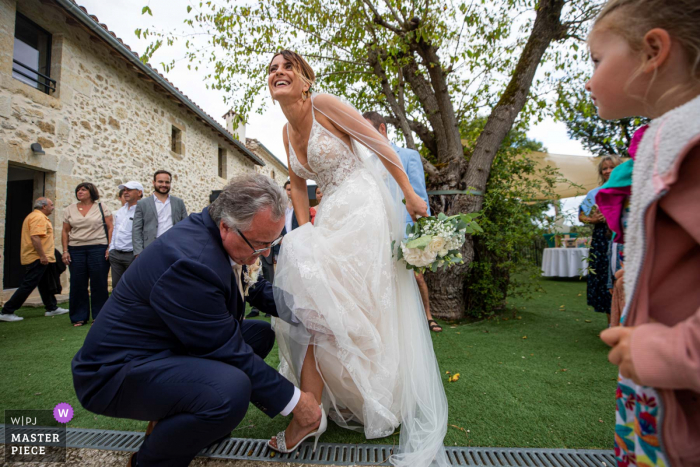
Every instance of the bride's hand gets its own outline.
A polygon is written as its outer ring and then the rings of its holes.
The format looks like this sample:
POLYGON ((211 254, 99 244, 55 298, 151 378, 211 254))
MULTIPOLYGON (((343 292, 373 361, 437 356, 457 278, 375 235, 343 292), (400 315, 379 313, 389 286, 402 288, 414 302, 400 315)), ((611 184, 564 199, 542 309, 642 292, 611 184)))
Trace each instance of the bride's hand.
POLYGON ((427 203, 419 196, 413 192, 410 196, 406 196, 406 208, 409 214, 414 221, 416 221, 418 217, 427 217, 427 203))

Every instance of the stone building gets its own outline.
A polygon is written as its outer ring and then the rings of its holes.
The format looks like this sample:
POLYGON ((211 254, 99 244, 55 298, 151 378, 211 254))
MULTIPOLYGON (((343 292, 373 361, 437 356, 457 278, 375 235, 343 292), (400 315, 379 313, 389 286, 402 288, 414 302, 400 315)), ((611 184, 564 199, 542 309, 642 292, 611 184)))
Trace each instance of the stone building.
POLYGON ((289 173, 287 167, 258 140, 249 137, 246 141, 246 147, 263 160, 267 164, 264 166, 256 166, 257 171, 274 179, 281 187, 289 178, 289 173))
MULTIPOLYGON (((199 211, 208 204, 211 191, 221 189, 229 178, 237 173, 267 168, 265 158, 255 154, 149 65, 141 62, 136 54, 93 16, 70 0, 0 0, 0 194, 0 246, 4 254, 0 277, 4 289, 17 287, 24 270, 19 265, 19 235, 23 218, 31 211, 33 199, 44 194, 55 201, 56 210, 52 217, 59 250, 63 209, 75 201, 74 188, 79 182, 90 181, 99 188, 104 203, 114 210, 119 206, 116 196, 118 184, 137 179, 150 191, 153 171, 165 168, 173 173, 173 194, 184 199, 189 212, 199 211)), ((276 180, 286 168, 272 161, 276 180)))

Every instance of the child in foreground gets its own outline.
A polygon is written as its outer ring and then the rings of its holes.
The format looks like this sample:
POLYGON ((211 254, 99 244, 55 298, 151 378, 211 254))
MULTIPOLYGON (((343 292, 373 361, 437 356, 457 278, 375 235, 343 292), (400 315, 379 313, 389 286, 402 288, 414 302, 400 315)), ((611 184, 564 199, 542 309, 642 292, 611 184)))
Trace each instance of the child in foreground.
POLYGON ((699 0, 611 0, 603 8, 589 37, 590 54, 595 67, 594 75, 586 85, 602 119, 644 116, 653 119, 639 146, 633 172, 631 206, 626 234, 625 290, 627 301, 622 318, 622 326, 608 329, 601 334, 602 340, 612 347, 608 359, 620 369, 617 397, 615 448, 618 465, 700 467, 700 206, 700 6, 699 0))

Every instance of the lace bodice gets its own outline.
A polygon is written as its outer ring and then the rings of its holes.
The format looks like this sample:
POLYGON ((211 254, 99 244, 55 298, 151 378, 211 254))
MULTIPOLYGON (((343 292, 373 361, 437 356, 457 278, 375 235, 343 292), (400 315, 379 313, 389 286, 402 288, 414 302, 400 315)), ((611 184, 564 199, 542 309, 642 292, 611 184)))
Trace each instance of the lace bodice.
POLYGON ((290 140, 289 144, 290 162, 293 172, 302 178, 314 180, 319 185, 325 196, 329 195, 339 187, 348 176, 362 167, 362 163, 345 142, 318 123, 315 117, 315 113, 312 108, 313 122, 308 142, 307 155, 308 167, 303 166, 297 157, 290 140))

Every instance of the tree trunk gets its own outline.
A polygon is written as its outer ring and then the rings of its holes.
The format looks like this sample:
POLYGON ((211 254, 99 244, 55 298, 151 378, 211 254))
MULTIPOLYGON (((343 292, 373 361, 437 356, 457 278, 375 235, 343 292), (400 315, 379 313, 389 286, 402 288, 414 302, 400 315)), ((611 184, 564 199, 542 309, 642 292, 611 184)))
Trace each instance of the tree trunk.
MULTIPOLYGON (((511 79, 499 101, 492 111, 482 132, 477 141, 466 171, 459 170, 457 161, 450 163, 443 173, 447 175, 441 182, 447 182, 445 188, 461 190, 472 189, 484 193, 491 166, 499 148, 525 104, 535 73, 544 53, 552 41, 564 37, 567 28, 561 24, 560 18, 564 0, 541 0, 531 34, 527 42, 511 79), (448 172, 457 168, 457 172, 448 172)), ((466 310, 466 277, 470 264, 474 257, 474 247, 472 239, 468 236, 461 250, 465 263, 455 266, 447 271, 426 274, 426 280, 430 289, 431 312, 436 316, 452 320, 464 318, 466 310)), ((440 197, 441 210, 449 216, 460 212, 471 213, 480 211, 483 205, 483 195, 449 195, 440 197)))

